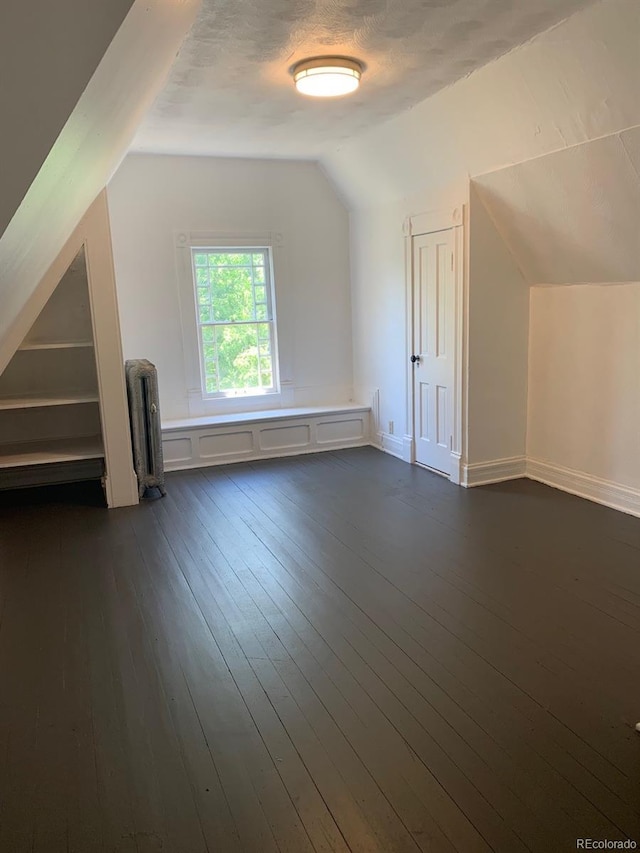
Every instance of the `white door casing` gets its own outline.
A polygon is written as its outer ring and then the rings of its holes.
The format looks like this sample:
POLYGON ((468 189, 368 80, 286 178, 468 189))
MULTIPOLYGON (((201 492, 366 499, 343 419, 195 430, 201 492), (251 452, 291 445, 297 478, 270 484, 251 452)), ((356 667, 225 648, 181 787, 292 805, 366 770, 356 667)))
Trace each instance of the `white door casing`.
POLYGON ((452 463, 456 382, 456 286, 454 270, 455 228, 411 236, 412 251, 413 383, 413 432, 415 444, 415 461, 450 476, 453 472, 452 463))

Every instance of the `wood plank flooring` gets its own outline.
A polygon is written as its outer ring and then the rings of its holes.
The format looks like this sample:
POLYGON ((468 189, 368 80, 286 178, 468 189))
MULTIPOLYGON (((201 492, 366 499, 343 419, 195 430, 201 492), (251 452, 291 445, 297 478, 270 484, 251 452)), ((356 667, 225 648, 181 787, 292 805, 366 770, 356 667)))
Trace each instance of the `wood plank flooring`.
POLYGON ((169 474, 167 498, 107 513, 89 493, 76 488, 6 494, 0 499, 0 851, 168 853, 305 853, 309 851, 512 853, 575 850, 577 838, 640 841, 640 736, 633 729, 640 716, 640 521, 526 480, 467 491, 370 448, 169 474))

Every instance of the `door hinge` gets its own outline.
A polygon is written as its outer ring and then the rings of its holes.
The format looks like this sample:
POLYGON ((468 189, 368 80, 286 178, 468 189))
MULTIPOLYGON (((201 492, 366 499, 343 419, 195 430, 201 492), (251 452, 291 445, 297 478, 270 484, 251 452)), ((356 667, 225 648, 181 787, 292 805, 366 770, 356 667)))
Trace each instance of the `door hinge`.
POLYGON ((454 257, 452 252, 451 257, 451 270, 453 273, 454 267, 454 257))

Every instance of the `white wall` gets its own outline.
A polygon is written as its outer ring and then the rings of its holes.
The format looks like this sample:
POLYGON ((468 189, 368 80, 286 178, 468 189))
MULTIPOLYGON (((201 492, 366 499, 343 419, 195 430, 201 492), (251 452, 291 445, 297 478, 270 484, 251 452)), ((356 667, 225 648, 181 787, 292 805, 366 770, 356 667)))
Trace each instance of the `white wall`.
POLYGON ((405 377, 407 352, 405 345, 405 301, 404 248, 402 234, 402 215, 396 207, 373 209, 351 219, 352 306, 353 318, 354 382, 355 396, 363 402, 372 403, 374 392, 379 394, 379 410, 374 406, 373 433, 387 432, 389 419, 395 422, 394 433, 401 437, 405 432, 405 377))
POLYGON ((189 417, 188 399, 183 357, 174 233, 180 231, 281 232, 287 268, 276 282, 276 289, 281 381, 292 393, 285 405, 308 405, 345 402, 352 397, 351 315, 349 285, 349 226, 347 213, 320 169, 315 164, 302 162, 236 160, 132 154, 127 157, 108 187, 125 358, 148 358, 158 366, 163 420, 189 417))
MULTIPOLYGON (((640 124, 640 90, 636 84, 640 67, 636 36, 640 27, 640 7, 635 0, 601 0, 562 24, 423 102, 413 109, 327 153, 322 162, 351 208, 354 378, 361 396, 380 389, 380 424, 384 432, 389 421, 405 426, 405 367, 408 354, 404 329, 405 308, 402 221, 407 215, 429 210, 448 210, 468 201, 468 179, 548 155, 640 124)), ((525 453, 528 297, 521 266, 505 250, 504 233, 492 227, 478 206, 466 247, 472 242, 473 260, 466 284, 471 309, 468 360, 470 417, 468 462, 480 463, 525 453)), ((631 270, 637 256, 637 241, 625 240, 625 272, 631 270)), ((618 146, 615 161, 621 166, 626 156, 634 163, 634 148, 618 146)), ((606 204, 607 211, 620 216, 619 206, 606 204)), ((635 211, 635 196, 623 207, 635 211)), ((509 211, 497 220, 509 222, 509 211)), ((538 221, 538 235, 545 224, 538 221)))
POLYGON ((468 464, 474 464, 526 456, 529 307, 529 288, 513 258, 497 231, 473 184, 470 193, 469 239, 468 354, 468 402, 467 406, 468 464))
POLYGON ((530 459, 584 474, 640 492, 640 283, 620 285, 595 285, 531 288, 529 405, 527 452, 530 459))

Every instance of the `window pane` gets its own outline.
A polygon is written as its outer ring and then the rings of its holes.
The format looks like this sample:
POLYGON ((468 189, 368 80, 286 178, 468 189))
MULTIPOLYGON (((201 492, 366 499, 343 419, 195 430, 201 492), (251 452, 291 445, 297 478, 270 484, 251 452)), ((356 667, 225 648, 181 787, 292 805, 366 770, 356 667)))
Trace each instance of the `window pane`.
POLYGON ((270 356, 258 358, 258 326, 252 324, 239 326, 216 326, 218 349, 219 390, 224 391, 248 389, 272 386, 272 366, 270 356), (259 367, 264 372, 261 383, 259 367))
POLYGON ((260 365, 262 382, 262 386, 267 388, 272 386, 272 366, 270 358, 260 358, 260 365))
POLYGON ((216 372, 216 359, 215 344, 211 343, 203 343, 203 356, 207 374, 216 372))
POLYGON ((273 366, 269 281, 267 266, 269 250, 250 249, 242 250, 210 249, 212 250, 192 250, 196 302, 197 306, 202 359, 203 387, 207 394, 248 391, 272 388, 275 380, 273 366))
POLYGON ((250 270, 244 267, 216 267, 209 270, 211 298, 214 309, 215 321, 240 321, 253 319, 252 284, 250 270))
POLYGON ((209 265, 251 266, 251 255, 246 253, 232 252, 221 252, 219 253, 211 253, 208 255, 209 261, 209 265))
POLYGON ((217 326, 217 330, 220 390, 228 390, 248 388, 259 387, 257 344, 257 330, 255 325, 244 325, 240 326, 217 326))

